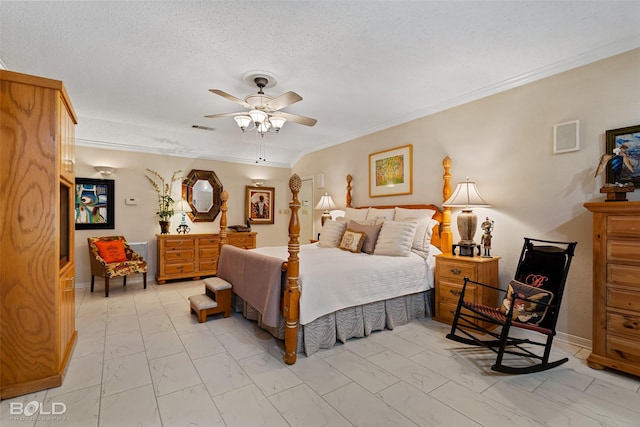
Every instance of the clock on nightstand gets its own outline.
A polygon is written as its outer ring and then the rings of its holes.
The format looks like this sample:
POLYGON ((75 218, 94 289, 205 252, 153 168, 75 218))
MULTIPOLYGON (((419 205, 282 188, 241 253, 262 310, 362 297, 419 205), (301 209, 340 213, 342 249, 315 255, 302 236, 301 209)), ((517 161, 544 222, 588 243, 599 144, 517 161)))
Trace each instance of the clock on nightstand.
MULTIPOLYGON (((464 256, 449 254, 436 255, 435 284, 434 294, 435 304, 435 314, 434 319, 443 323, 452 324, 459 297, 458 296, 463 286, 464 278, 467 277, 471 280, 497 287, 499 283, 499 257, 464 256)), ((485 305, 499 307, 498 291, 480 286, 468 284, 465 294, 465 300, 485 305)), ((485 327, 491 326, 485 323, 480 324, 485 327)))

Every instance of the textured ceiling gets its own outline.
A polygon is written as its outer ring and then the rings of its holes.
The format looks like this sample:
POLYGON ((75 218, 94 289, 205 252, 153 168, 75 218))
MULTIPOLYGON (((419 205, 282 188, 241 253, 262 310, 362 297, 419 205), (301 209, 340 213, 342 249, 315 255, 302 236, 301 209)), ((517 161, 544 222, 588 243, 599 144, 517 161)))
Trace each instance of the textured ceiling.
POLYGON ((215 87, 240 98, 257 91, 241 78, 250 70, 266 70, 278 76, 277 85, 264 91, 273 96, 294 90, 305 99, 282 110, 318 119, 316 127, 287 123, 279 134, 268 134, 262 139, 267 165, 290 166, 304 153, 335 144, 640 46, 640 1, 282 1, 130 2, 0 2, 0 64, 6 69, 63 80, 80 121, 76 134, 81 145, 253 163, 259 154, 261 140, 255 133, 241 134, 232 118, 206 119, 203 115, 241 111, 238 105, 207 91, 215 87), (192 129, 192 125, 209 127, 215 130, 192 129))

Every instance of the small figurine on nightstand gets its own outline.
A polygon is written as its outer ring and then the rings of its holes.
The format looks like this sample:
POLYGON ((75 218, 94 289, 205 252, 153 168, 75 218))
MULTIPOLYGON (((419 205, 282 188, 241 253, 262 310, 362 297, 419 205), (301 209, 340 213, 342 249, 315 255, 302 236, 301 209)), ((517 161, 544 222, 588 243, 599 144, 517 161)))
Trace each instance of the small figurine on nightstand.
POLYGON ((491 233, 495 222, 488 217, 486 219, 481 225, 481 227, 484 231, 484 233, 481 240, 483 248, 483 257, 491 258, 490 252, 491 248, 491 241, 492 237, 491 233))

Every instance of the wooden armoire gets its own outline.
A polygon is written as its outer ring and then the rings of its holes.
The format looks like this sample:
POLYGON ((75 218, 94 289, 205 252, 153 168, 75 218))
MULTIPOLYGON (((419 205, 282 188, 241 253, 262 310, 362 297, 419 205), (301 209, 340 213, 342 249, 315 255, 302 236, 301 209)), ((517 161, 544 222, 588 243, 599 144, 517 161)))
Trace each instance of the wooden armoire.
POLYGON ((75 163, 74 130, 77 119, 62 82, 0 69, 0 230, 0 398, 5 399, 61 385, 77 336, 75 325, 75 291, 74 214, 75 163))

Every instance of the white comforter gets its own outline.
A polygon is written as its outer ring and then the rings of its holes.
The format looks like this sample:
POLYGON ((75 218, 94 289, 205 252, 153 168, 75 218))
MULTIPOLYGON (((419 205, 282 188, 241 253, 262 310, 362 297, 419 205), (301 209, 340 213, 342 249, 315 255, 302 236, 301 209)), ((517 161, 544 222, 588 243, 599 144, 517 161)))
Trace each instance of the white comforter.
MULTIPOLYGON (((424 291, 433 288, 433 271, 435 264, 434 255, 441 253, 437 248, 432 246, 427 260, 413 252, 409 257, 398 257, 371 255, 364 253, 357 254, 335 248, 321 248, 315 244, 301 245, 300 254, 300 284, 301 290, 299 322, 304 325, 326 314, 342 309, 424 291)), ((258 248, 253 251, 285 260, 288 258, 287 246, 258 248)))

